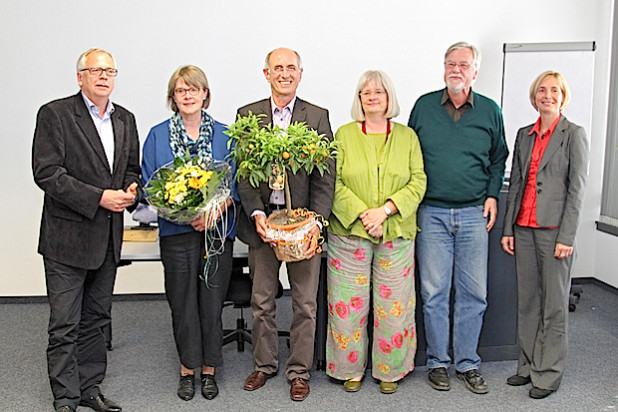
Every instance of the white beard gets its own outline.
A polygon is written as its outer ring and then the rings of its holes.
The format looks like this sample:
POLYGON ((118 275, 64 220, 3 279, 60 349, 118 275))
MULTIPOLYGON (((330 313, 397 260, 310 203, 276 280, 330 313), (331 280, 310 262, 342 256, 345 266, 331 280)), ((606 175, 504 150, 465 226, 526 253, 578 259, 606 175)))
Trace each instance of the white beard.
POLYGON ((460 81, 456 84, 451 83, 451 79, 447 79, 446 85, 447 85, 448 90, 454 93, 460 93, 465 87, 464 83, 461 79, 457 79, 460 81))

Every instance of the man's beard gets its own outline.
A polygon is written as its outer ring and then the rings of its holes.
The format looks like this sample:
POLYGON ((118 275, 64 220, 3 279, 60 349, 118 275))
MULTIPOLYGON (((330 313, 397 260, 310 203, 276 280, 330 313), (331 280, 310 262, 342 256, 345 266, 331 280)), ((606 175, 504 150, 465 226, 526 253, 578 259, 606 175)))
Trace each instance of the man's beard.
POLYGON ((447 78, 447 82, 446 82, 448 90, 454 93, 458 93, 465 89, 465 85, 462 78, 456 78, 450 79, 452 78, 447 78), (451 80, 456 79, 460 81, 456 84, 453 84, 451 80))

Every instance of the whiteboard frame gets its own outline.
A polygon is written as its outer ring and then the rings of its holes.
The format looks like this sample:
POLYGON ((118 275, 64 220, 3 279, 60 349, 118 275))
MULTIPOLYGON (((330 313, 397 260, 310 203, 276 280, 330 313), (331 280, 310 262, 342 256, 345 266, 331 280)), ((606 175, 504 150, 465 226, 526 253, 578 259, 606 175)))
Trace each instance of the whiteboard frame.
MULTIPOLYGON (((506 92, 512 92, 513 84, 507 85, 507 76, 514 71, 512 66, 507 67, 507 57, 530 52, 530 55, 548 53, 554 56, 569 53, 585 54, 589 51, 591 60, 584 62, 585 66, 590 64, 590 85, 585 87, 579 82, 569 81, 572 97, 576 95, 577 88, 587 90, 591 93, 583 99, 572 99, 571 104, 565 110, 565 116, 584 127, 589 137, 591 132, 592 104, 594 97, 593 83, 594 77, 594 54, 596 47, 596 41, 579 42, 533 43, 503 43, 502 85, 500 104, 505 120, 505 137, 510 151, 506 166, 506 176, 510 175, 513 148, 517 130, 515 129, 536 121, 537 117, 530 117, 526 115, 523 121, 519 119, 519 113, 512 117, 513 107, 509 102, 513 99, 505 98, 506 92), (585 116, 582 116, 582 103, 586 101, 585 116), (577 115, 569 117, 569 113, 577 112, 577 115), (590 101, 590 107, 588 107, 588 97, 590 101), (505 102, 508 103, 505 108, 505 102)), ((519 108, 523 103, 522 112, 534 113, 528 97, 529 84, 520 84, 516 87, 518 95, 514 99, 521 101, 515 106, 519 108)), ((554 70, 563 71, 558 67, 547 67, 539 68, 537 75, 546 70, 554 70)), ((564 73, 568 81, 574 77, 564 73)))

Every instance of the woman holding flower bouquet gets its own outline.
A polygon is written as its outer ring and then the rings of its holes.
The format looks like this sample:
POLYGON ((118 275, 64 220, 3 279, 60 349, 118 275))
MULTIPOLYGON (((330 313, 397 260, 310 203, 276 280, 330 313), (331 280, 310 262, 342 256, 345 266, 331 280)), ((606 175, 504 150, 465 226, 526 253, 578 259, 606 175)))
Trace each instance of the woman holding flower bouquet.
POLYGON ((425 192, 426 182, 420 145, 416 134, 412 129, 389 120, 399 114, 399 108, 393 85, 389 77, 381 71, 368 71, 362 75, 355 92, 352 110, 353 122, 339 128, 335 137, 341 144, 337 159, 336 185, 328 236, 328 283, 329 325, 327 339, 327 374, 344 382, 344 389, 349 392, 359 391, 366 367, 368 346, 367 325, 371 298, 369 290, 373 290, 373 321, 372 376, 379 380, 381 393, 394 393, 397 389, 397 382, 413 369, 416 350, 414 264, 414 240, 417 231, 416 212, 425 192))
MULTIPOLYGON (((231 275, 233 242, 236 232, 233 209, 228 209, 234 201, 228 197, 209 210, 205 219, 203 209, 188 209, 195 212, 193 216, 178 218, 172 213, 163 216, 159 209, 160 254, 164 269, 166 295, 170 306, 175 340, 180 360, 180 380, 177 393, 182 400, 191 400, 194 395, 194 370, 201 367, 201 391, 204 398, 211 399, 217 396, 218 390, 215 378, 215 367, 222 365, 222 336, 221 311, 231 275), (208 270, 204 274, 205 260, 205 230, 219 233, 220 239, 214 239, 213 244, 207 246, 224 251, 209 257, 208 270)), ((227 146, 228 137, 224 133, 226 126, 214 120, 206 111, 210 102, 211 96, 206 76, 200 68, 191 65, 178 68, 169 79, 167 99, 169 107, 175 112, 171 118, 151 129, 143 148, 142 172, 144 183, 164 174, 157 171, 179 159, 188 159, 187 152, 193 160, 174 176, 181 178, 167 183, 159 183, 172 210, 179 207, 190 195, 201 192, 190 190, 197 188, 203 189, 208 183, 215 184, 211 171, 205 171, 217 161, 224 161, 229 153, 227 146)), ((236 198, 235 189, 230 182, 230 189, 236 198)))

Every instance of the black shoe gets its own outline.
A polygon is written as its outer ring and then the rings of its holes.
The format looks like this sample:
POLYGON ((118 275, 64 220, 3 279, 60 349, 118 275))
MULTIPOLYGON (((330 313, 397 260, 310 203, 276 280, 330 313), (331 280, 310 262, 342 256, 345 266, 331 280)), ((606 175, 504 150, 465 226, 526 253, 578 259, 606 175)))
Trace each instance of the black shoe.
POLYGON ((466 387, 472 392, 478 394, 486 394, 488 391, 488 387, 478 369, 472 369, 465 372, 461 372, 457 371, 456 374, 457 377, 465 382, 466 387))
POLYGON ((111 400, 107 399, 100 393, 93 397, 87 398, 80 401, 79 405, 88 407, 98 412, 121 412, 122 408, 111 400))
POLYGON ((177 393, 178 397, 185 401, 189 401, 194 397, 195 391, 194 385, 195 379, 194 375, 181 375, 178 386, 177 393))
POLYGON ((214 399, 219 393, 217 385, 214 376, 210 374, 202 374, 201 381, 202 385, 201 390, 203 397, 209 400, 214 399))
POLYGON ((428 375, 428 381, 431 387, 437 390, 446 391, 450 390, 450 380, 447 369, 443 367, 434 368, 429 370, 428 375))
POLYGON ((529 396, 534 399, 541 399, 545 398, 551 394, 556 391, 549 389, 544 389, 533 386, 532 387, 529 392, 529 396))
POLYGON ((56 412, 75 412, 75 409, 68 405, 63 405, 65 406, 61 406, 57 408, 56 407, 56 412))
POLYGON ((530 377, 524 377, 517 374, 516 374, 506 379, 508 380, 505 382, 509 385, 514 386, 522 386, 527 384, 531 382, 531 381, 530 377))

